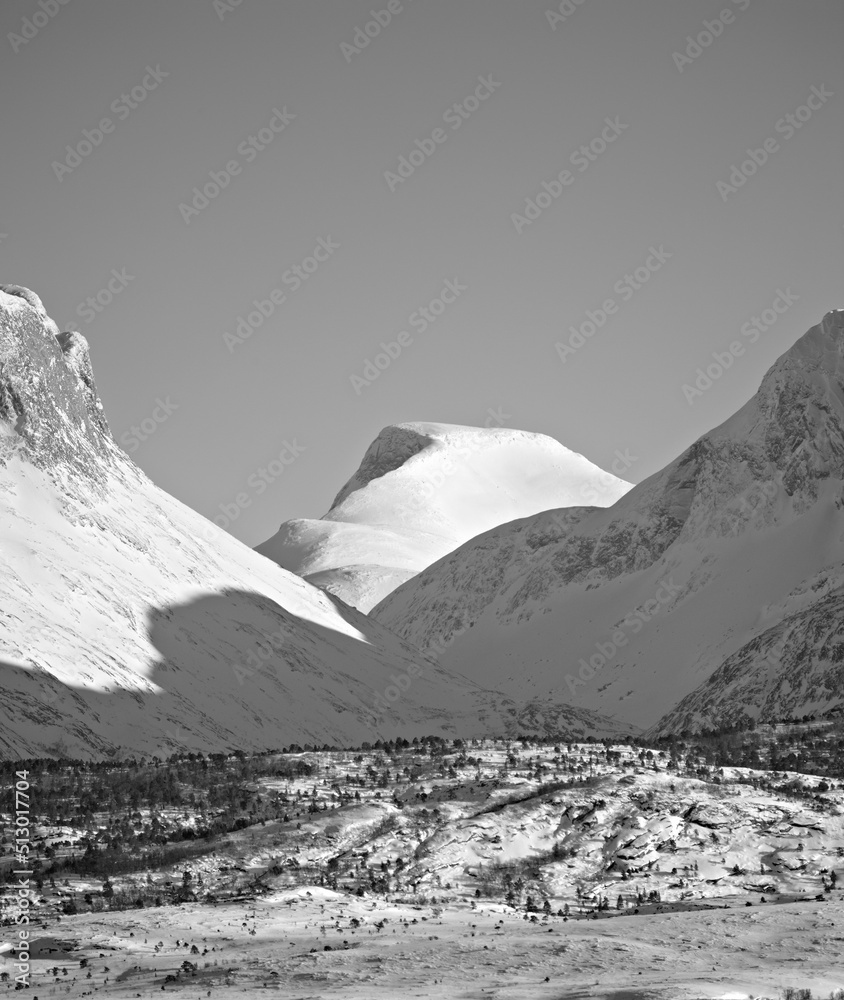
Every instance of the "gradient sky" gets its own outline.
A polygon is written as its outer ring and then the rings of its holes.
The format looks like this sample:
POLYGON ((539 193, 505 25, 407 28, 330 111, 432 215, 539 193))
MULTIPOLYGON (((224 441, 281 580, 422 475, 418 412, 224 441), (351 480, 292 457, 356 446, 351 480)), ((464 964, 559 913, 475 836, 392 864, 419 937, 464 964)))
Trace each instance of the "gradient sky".
POLYGON ((546 433, 607 468, 618 448, 637 457, 626 478, 639 482, 744 403, 775 359, 829 309, 844 306, 844 4, 835 0, 585 0, 552 27, 548 0, 391 0, 391 21, 359 52, 343 51, 386 0, 227 0, 228 11, 211 0, 69 0, 48 18, 36 0, 5 0, 0 12, 2 113, 0 279, 34 288, 62 329, 75 325, 90 341, 97 382, 112 429, 155 483, 210 518, 242 491, 251 501, 228 530, 249 544, 259 543, 289 517, 322 515, 382 426, 411 419, 482 425, 503 412, 505 425, 546 433), (778 289, 790 290, 797 300, 691 406, 681 389, 777 297, 778 289), (609 297, 619 308, 564 364, 554 347, 609 297), (517 232, 512 217, 564 168, 575 178, 532 224, 517 232), (448 138, 392 192, 384 175, 439 126, 448 138), (223 337, 277 287, 287 295, 249 339, 230 350, 223 337), (715 185, 770 137, 779 146, 726 202, 715 185), (349 379, 404 329, 413 339, 376 379, 357 392, 349 379), (467 288, 424 333, 409 324, 411 314, 437 296, 448 278, 467 288), (178 207, 234 159, 241 170, 187 223, 178 207), (277 457, 286 440, 305 450, 258 496, 248 478, 277 457), (681 71, 674 56, 726 8, 734 17, 681 71), (283 274, 310 255, 321 236, 340 245, 297 289, 283 274), (641 288, 622 294, 613 288, 647 259, 652 246, 672 254, 641 288), (474 93, 479 76, 493 79, 493 92, 454 129, 448 109, 474 93), (264 149, 238 153, 238 147, 268 125, 275 109, 295 115, 264 149), (54 168, 106 116, 113 127, 71 170, 54 168), (813 87, 833 93, 790 137, 781 121, 807 101, 813 87), (592 162, 569 158, 601 134, 607 118, 627 126, 592 162), (112 270, 132 277, 99 313, 84 308, 112 280, 112 270), (158 412, 158 398, 177 407, 140 443, 130 428, 158 412), (21 43, 24 17, 43 23, 21 43), (147 66, 167 74, 152 88, 147 66))

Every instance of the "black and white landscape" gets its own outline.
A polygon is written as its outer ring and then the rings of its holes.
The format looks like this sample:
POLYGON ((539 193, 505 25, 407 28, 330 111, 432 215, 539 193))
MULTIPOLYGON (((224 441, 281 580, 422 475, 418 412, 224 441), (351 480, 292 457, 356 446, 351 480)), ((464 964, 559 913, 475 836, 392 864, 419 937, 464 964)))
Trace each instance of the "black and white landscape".
POLYGON ((469 1000, 843 1000, 844 992, 844 231, 841 49, 844 9, 834 0, 724 0, 723 7, 623 0, 393 0, 373 7, 346 0, 144 0, 11 0, 0 14, 4 104, 0 292, 0 997, 288 997, 294 1000, 469 1000))
POLYGON ((541 435, 501 429, 406 423, 382 430, 323 521, 289 522, 255 553, 156 487, 117 445, 109 431, 83 336, 58 332, 32 291, 7 285, 0 293, 3 343, 4 577, 3 747, 6 757, 68 756, 86 758, 184 751, 267 750, 285 743, 355 745, 369 739, 422 736, 676 734, 840 712, 844 701, 844 541, 844 311, 830 312, 773 366, 749 403, 662 470, 634 487, 541 435), (373 589, 385 595, 367 615, 373 589), (467 540, 473 519, 483 532, 467 540))

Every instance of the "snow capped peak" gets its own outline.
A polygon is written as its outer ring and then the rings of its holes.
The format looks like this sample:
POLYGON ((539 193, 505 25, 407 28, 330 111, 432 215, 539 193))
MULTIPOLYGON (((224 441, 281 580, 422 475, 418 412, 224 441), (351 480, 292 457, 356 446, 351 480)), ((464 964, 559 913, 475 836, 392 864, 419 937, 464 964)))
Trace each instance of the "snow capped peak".
POLYGON ((819 501, 825 481, 844 478, 844 310, 830 311, 773 364, 763 378, 756 394, 732 416, 699 438, 675 460, 631 491, 620 503, 616 512, 632 518, 634 510, 645 525, 653 527, 661 520, 662 542, 688 541, 695 537, 739 534, 752 525, 782 523, 819 501))
POLYGON ((826 387, 835 390, 840 396, 844 385, 844 310, 834 310, 827 313, 819 324, 812 327, 787 351, 776 361, 766 374, 760 387, 760 392, 764 392, 781 379, 790 377, 814 384, 819 384, 819 378, 832 380, 826 387))
POLYGON ((45 327, 46 332, 58 335, 58 329, 55 323, 49 317, 41 299, 34 291, 23 286, 15 284, 0 284, 0 292, 19 301, 4 301, 3 306, 7 311, 16 312, 25 308, 24 304, 35 310, 45 327))
POLYGON ((631 487, 546 435, 500 427, 477 427, 429 422, 408 422, 385 427, 368 448, 358 470, 339 492, 327 514, 320 520, 297 519, 283 523, 277 534, 257 548, 260 553, 365 611, 437 558, 493 526, 553 508, 611 504, 631 487))
POLYGON ((742 466, 749 470, 756 483, 769 484, 773 500, 773 489, 780 490, 797 505, 813 504, 818 498, 820 482, 831 478, 844 478, 844 310, 835 310, 828 313, 773 364, 765 375, 755 396, 726 422, 701 439, 734 464, 734 478, 742 474, 742 466))
POLYGON ((541 447, 559 458, 568 454, 573 464, 588 461, 549 436, 539 433, 501 427, 483 427, 418 421, 393 424, 383 428, 367 449, 359 468, 338 494, 330 507, 333 512, 351 493, 364 488, 374 480, 399 470, 419 456, 437 462, 449 450, 456 454, 463 454, 491 449, 505 445, 541 447))
POLYGON ((357 471, 338 493, 331 505, 331 511, 339 506, 348 495, 356 490, 364 488, 371 481, 398 469, 414 456, 433 444, 434 440, 428 430, 442 425, 415 423, 408 422, 384 427, 368 448, 357 471))

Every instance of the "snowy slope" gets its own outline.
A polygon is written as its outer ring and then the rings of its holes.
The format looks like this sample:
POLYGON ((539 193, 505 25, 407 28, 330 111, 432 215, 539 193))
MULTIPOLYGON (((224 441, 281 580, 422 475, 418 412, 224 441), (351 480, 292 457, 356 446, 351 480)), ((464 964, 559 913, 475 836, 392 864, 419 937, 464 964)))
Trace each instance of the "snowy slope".
MULTIPOLYGON (((100 756, 115 752, 167 754, 177 749, 273 748, 290 743, 355 744, 382 736, 508 732, 519 724, 522 705, 491 693, 425 659, 377 623, 260 556, 152 484, 114 443, 97 397, 84 337, 58 333, 35 295, 16 286, 0 287, 0 691, 0 757, 49 755, 100 756), (399 677, 401 697, 386 699, 399 677)), ((618 731, 589 714, 560 707, 555 718, 564 732, 570 719, 574 733, 618 731)))
POLYGON ((497 525, 550 508, 587 504, 605 506, 614 502, 631 487, 546 435, 494 427, 483 428, 435 423, 404 423, 384 428, 368 449, 358 471, 341 490, 323 519, 298 519, 285 522, 274 536, 256 548, 261 554, 366 612, 392 590, 468 539, 497 525))
POLYGON ((821 714, 831 707, 844 704, 844 575, 840 565, 835 572, 825 571, 803 585, 787 600, 764 616, 774 624, 755 636, 724 661, 712 675, 661 719, 653 730, 661 734, 711 728, 716 724, 733 726, 745 724, 748 719, 798 718, 807 715, 821 714), (789 604, 802 605, 795 611, 789 604))
POLYGON ((652 725, 708 679, 732 656, 757 673, 752 683, 707 692, 705 702, 674 720, 681 728, 712 723, 738 713, 771 718, 827 708, 844 701, 838 602, 811 584, 822 570, 842 566, 844 545, 844 311, 832 311, 768 371, 758 392, 738 413, 698 441, 669 466, 635 487, 610 508, 553 512, 495 528, 442 559, 380 603, 371 615, 424 650, 432 634, 443 636, 443 622, 459 633, 441 662, 491 686, 540 698, 550 694, 642 726, 652 725), (778 624, 794 614, 784 661, 768 657, 778 624), (780 669, 792 672, 788 684, 780 669))

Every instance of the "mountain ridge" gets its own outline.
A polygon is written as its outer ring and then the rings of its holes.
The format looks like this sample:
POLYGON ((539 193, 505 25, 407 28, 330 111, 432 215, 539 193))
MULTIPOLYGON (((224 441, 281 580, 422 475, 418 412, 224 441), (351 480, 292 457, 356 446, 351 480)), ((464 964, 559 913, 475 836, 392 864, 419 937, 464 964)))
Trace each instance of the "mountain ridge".
MULTIPOLYGON (((514 547, 514 536, 529 538, 541 519, 499 526, 443 558, 379 603, 370 614, 424 650, 434 620, 466 629, 444 657, 446 665, 508 692, 519 682, 531 696, 541 697, 573 687, 572 702, 645 727, 653 726, 759 632, 759 606, 776 602, 819 571, 844 560, 844 361, 844 311, 830 311, 766 372, 758 393, 743 407, 609 507, 568 513, 568 521, 555 538, 497 574, 495 568, 514 547), (676 578, 676 594, 633 628, 665 577, 676 578)), ((701 725, 716 723, 719 709, 714 701, 701 725)), ((767 701, 766 713, 778 711, 776 701, 767 701)), ((828 704, 841 698, 840 683, 828 704)), ((796 700, 788 699, 789 715, 796 700)))

